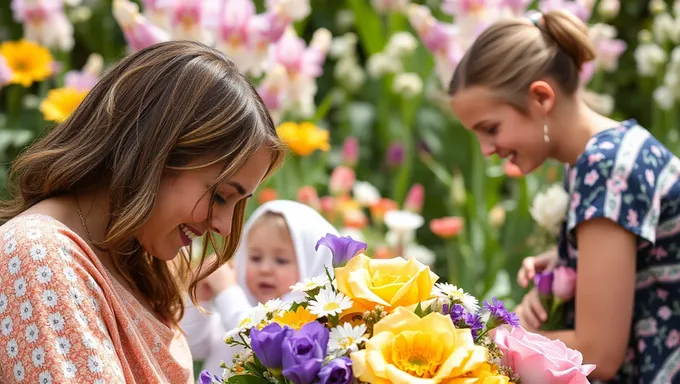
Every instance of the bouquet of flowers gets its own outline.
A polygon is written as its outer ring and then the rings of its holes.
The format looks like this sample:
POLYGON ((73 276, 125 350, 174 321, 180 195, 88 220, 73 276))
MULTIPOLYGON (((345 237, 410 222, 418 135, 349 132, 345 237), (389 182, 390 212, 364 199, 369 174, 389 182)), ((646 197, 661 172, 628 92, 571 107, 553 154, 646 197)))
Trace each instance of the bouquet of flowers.
POLYGON ((344 237, 337 237, 329 234, 317 242, 317 247, 326 246, 332 250, 334 270, 292 286, 293 291, 305 292, 305 299, 288 305, 278 299, 256 306, 239 327, 226 333, 225 342, 239 349, 221 377, 205 371, 201 373, 199 383, 272 383, 291 384, 408 383, 489 384, 588 383, 586 377, 595 367, 582 364, 581 353, 567 348, 563 343, 529 333, 519 326, 516 314, 507 311, 501 301, 494 299, 479 306, 478 300, 455 286, 445 283, 436 283, 438 276, 414 258, 372 259, 363 254, 367 244, 344 237))
POLYGON ((534 278, 534 284, 537 290, 543 306, 546 310, 548 316, 545 322, 541 325, 541 329, 546 330, 555 330, 564 329, 564 322, 565 318, 564 309, 564 304, 572 300, 575 294, 576 271, 572 268, 564 266, 560 266, 553 270, 548 270, 537 274, 534 278))

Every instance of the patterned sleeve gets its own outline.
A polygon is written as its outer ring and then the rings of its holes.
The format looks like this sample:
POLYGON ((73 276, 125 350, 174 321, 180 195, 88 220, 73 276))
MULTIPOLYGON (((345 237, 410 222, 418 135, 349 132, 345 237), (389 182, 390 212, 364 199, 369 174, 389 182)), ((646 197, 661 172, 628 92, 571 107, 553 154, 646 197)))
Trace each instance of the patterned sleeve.
POLYGON ((660 199, 671 185, 670 181, 676 165, 667 152, 647 131, 637 126, 624 134, 619 132, 601 136, 591 139, 586 150, 569 172, 569 180, 571 200, 568 218, 568 230, 573 236, 573 231, 580 223, 595 218, 606 218, 618 224, 635 235, 640 239, 653 244, 657 238, 655 234, 660 212, 660 199))
POLYGON ((76 252, 82 252, 71 240, 49 225, 30 225, 23 219, 17 223, 8 222, 0 230, 2 237, 0 244, 0 368, 0 382, 53 383, 75 382, 82 383, 124 383, 120 361, 116 355, 107 328, 102 320, 102 311, 108 310, 103 293, 83 264, 77 262, 76 252))

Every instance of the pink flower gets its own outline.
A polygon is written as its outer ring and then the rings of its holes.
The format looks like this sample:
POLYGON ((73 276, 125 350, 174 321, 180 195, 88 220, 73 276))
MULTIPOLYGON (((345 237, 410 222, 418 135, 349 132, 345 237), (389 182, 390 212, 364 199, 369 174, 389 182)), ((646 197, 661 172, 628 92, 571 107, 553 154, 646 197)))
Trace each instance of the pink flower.
POLYGON ((680 333, 676 330, 675 329, 670 331, 667 338, 665 343, 668 348, 674 348, 680 344, 680 333))
POLYGON ((638 350, 641 354, 646 348, 646 342, 645 344, 644 340, 640 339, 638 343, 638 350))
POLYGON ((572 193, 571 202, 571 206, 573 207, 578 207, 581 201, 581 194, 577 192, 576 191, 573 195, 572 193))
POLYGON ((591 154, 588 157, 588 164, 591 165, 600 161, 604 158, 604 155, 603 154, 598 152, 599 153, 591 154))
POLYGON ((587 186, 593 186, 598 179, 599 179, 599 175, 597 171, 595 170, 590 170, 586 175, 584 179, 584 184, 587 186))
POLYGON ((351 136, 346 138, 343 144, 342 150, 343 156, 343 163, 348 166, 353 167, 357 164, 359 157, 359 143, 357 137, 351 136))
POLYGON ((614 144, 610 142, 604 142, 599 145, 599 147, 602 149, 609 150, 614 148, 614 144))
POLYGON ((571 300, 574 296, 576 287, 576 271, 570 267, 560 266, 554 272, 554 277, 552 286, 552 290, 555 297, 564 302, 571 300))
POLYGON ((584 365, 582 354, 575 350, 567 348, 565 344, 558 340, 551 340, 543 336, 528 332, 523 327, 515 327, 509 332, 504 328, 498 328, 495 337, 495 341, 499 348, 503 352, 502 365, 509 367, 522 378, 522 383, 527 384, 565 384, 588 383, 587 376, 595 369, 594 365, 588 364, 584 365))
POLYGON ((652 186, 654 185, 655 177, 654 171, 650 169, 646 169, 648 170, 645 170, 645 176, 646 180, 650 186, 652 186))
POLYGON ((653 145, 652 147, 651 145, 651 150, 653 154, 657 157, 661 157, 662 155, 661 151, 658 147, 653 145))
POLYGON ((414 184, 409 191, 406 198, 405 203, 405 209, 412 212, 419 213, 421 212, 423 207, 425 195, 424 194, 424 187, 420 184, 414 184))
POLYGON ((114 17, 120 26, 131 51, 137 51, 157 43, 170 40, 169 34, 165 31, 151 24, 145 17, 140 14, 138 5, 127 0, 114 0, 113 5, 113 13, 114 17))
POLYGON ((667 257, 668 255, 667 251, 662 247, 655 247, 650 251, 650 255, 655 257, 657 260, 661 260, 663 258, 667 257))
POLYGON ((665 290, 661 289, 657 289, 657 295, 661 300, 666 301, 667 297, 668 299, 669 292, 665 290))
POLYGON ((313 208, 317 211, 321 209, 321 203, 317 193, 317 191, 314 187, 310 186, 303 186, 298 189, 297 194, 297 201, 301 203, 305 204, 313 208))
POLYGON ((658 316, 664 320, 668 320, 672 314, 672 312, 668 306, 662 306, 658 311, 658 316))
POLYGON ((586 210, 584 214, 585 219, 587 220, 593 217, 594 214, 596 213, 597 209, 595 206, 589 206, 586 210))
POLYGON ((632 209, 629 209, 626 218, 630 226, 635 227, 639 226, 638 215, 636 211, 632 209))
POLYGON ((330 177, 329 188, 330 192, 334 195, 344 195, 350 192, 355 181, 355 175, 354 171, 350 168, 345 166, 337 166, 333 171, 330 177))
POLYGON ((11 68, 8 65, 5 58, 3 58, 5 57, 0 55, 0 87, 9 84, 13 76, 11 68))
POLYGON ((620 175, 615 175, 607 181, 607 188, 611 189, 611 192, 615 195, 619 194, 624 191, 628 190, 627 181, 620 175))

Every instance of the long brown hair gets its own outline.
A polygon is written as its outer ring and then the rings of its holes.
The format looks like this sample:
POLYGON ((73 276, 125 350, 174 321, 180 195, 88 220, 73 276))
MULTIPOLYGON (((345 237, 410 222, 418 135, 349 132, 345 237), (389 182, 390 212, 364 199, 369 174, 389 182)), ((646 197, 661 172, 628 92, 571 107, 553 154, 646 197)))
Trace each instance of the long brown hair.
MULTIPOLYGON (((215 186, 238 171, 255 152, 264 146, 271 151, 270 175, 284 159, 284 148, 276 134, 275 126, 261 98, 231 60, 217 50, 195 42, 171 41, 149 47, 124 58, 107 72, 68 119, 51 130, 14 161, 9 178, 10 200, 0 202, 0 221, 5 222, 37 203, 51 197, 78 193, 96 185, 108 188, 110 195, 110 214, 105 239, 96 246, 109 252, 119 273, 150 302, 153 309, 167 321, 176 326, 183 313, 183 294, 189 280, 189 256, 185 251, 179 258, 186 269, 157 259, 142 249, 135 235, 148 219, 154 206, 162 175, 186 169, 191 161, 210 158, 193 169, 216 164, 224 164, 222 173, 206 193, 215 194, 215 186)), ((202 258, 197 273, 188 284, 191 300, 196 303, 195 284, 231 258, 238 245, 244 219, 245 200, 236 205, 232 221, 232 233, 217 243, 212 233, 206 234, 206 242, 210 242, 216 251, 218 261, 204 268, 202 258)))
POLYGON ((587 26, 572 14, 560 9, 543 14, 536 26, 526 19, 510 19, 497 22, 482 33, 468 50, 456 69, 449 87, 449 94, 453 95, 464 88, 480 85, 492 89, 503 102, 507 102, 521 112, 525 112, 528 92, 531 83, 539 79, 550 77, 558 83, 564 93, 570 95, 577 91, 579 84, 579 73, 584 63, 595 58, 595 50, 589 38, 587 26))

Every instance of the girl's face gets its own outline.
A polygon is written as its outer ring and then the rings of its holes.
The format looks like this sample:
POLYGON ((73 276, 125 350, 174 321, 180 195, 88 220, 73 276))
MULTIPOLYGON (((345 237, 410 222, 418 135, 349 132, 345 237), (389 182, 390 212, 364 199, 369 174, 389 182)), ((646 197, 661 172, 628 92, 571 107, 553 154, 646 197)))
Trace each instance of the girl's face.
POLYGON ((549 156, 550 148, 544 139, 543 129, 544 121, 541 117, 542 109, 540 105, 534 106, 533 99, 529 104, 529 114, 525 115, 509 105, 498 101, 489 90, 482 87, 473 87, 459 91, 452 99, 452 107, 455 113, 465 127, 476 135, 479 141, 482 154, 487 157, 495 154, 506 159, 518 167, 526 175, 544 163, 549 156))
POLYGON ((278 217, 267 217, 252 227, 247 238, 246 283, 248 289, 260 303, 265 303, 269 300, 279 298, 290 291, 290 287, 299 281, 299 271, 297 259, 293 243, 288 230, 278 221, 285 219, 278 217))

